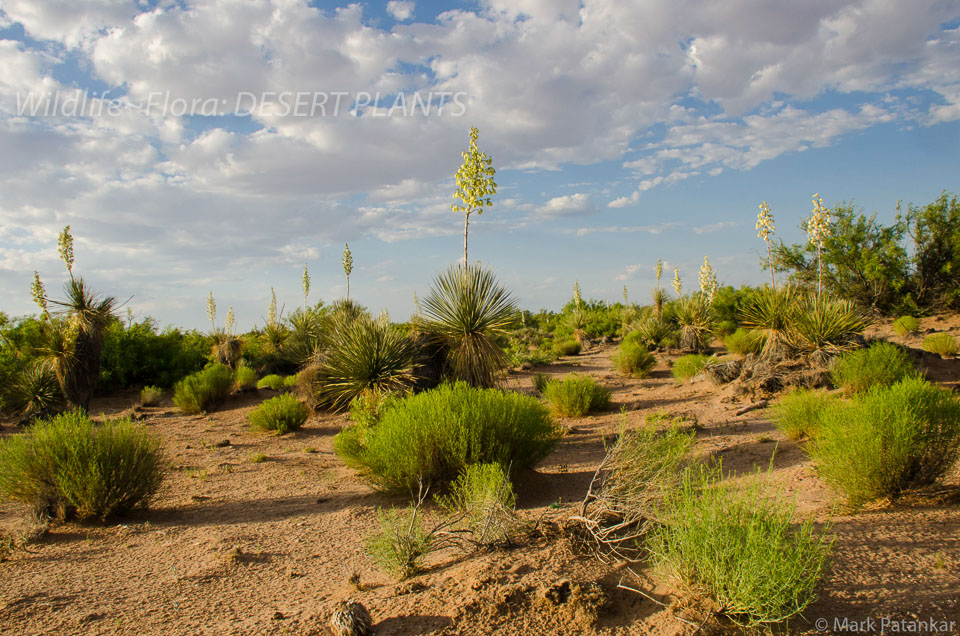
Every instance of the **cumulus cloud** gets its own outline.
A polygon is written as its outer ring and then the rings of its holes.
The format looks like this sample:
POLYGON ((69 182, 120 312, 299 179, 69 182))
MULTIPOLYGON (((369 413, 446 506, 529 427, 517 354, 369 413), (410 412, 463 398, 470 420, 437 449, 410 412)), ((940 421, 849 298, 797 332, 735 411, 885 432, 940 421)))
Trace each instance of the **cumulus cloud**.
POLYGON ((387 3, 386 11, 394 18, 399 21, 406 21, 413 17, 415 5, 413 1, 391 0, 387 3))
POLYGON ((589 195, 584 193, 575 193, 570 195, 565 195, 552 198, 545 204, 537 208, 536 212, 539 216, 548 217, 571 217, 594 213, 596 208, 589 195))

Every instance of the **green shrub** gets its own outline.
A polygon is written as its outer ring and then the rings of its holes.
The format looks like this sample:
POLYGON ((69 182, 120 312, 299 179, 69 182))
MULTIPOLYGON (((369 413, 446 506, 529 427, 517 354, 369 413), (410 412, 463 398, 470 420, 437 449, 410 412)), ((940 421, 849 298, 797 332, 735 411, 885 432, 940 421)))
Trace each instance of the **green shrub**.
POLYGON ((925 338, 922 344, 923 350, 928 352, 935 353, 944 358, 957 356, 958 348, 958 344, 956 338, 947 333, 938 333, 929 335, 925 338))
POLYGON ((145 428, 132 424, 128 419, 112 420, 96 425, 78 409, 35 424, 24 434, 12 436, 0 442, 0 497, 20 501, 61 519, 104 519, 146 506, 159 489, 164 475, 164 461, 159 441, 149 435, 145 428))
POLYGON ((335 438, 335 450, 349 465, 362 468, 369 480, 380 489, 398 491, 416 490, 421 480, 426 484, 452 481, 469 464, 495 462, 515 470, 530 467, 547 455, 561 437, 562 431, 552 420, 547 410, 536 398, 494 389, 477 389, 463 383, 454 383, 404 398, 384 413, 379 423, 371 427, 356 425, 348 427, 335 438))
POLYGON ((771 406, 773 424, 790 439, 796 440, 806 437, 814 437, 818 428, 821 416, 827 406, 834 401, 833 397, 822 391, 807 389, 798 389, 783 396, 771 406))
POLYGON ((806 521, 795 527, 793 521, 795 509, 764 492, 760 480, 755 478, 738 490, 723 481, 720 465, 710 469, 700 466, 685 471, 678 489, 666 497, 656 514, 660 522, 647 543, 653 562, 658 570, 675 580, 683 587, 707 594, 717 602, 719 612, 740 624, 751 628, 783 621, 799 614, 816 599, 816 587, 828 564, 833 539, 815 532, 812 522, 806 521))
POLYGON ((897 335, 902 337, 919 331, 920 324, 918 319, 912 316, 906 315, 908 316, 902 316, 894 321, 892 325, 894 331, 897 335))
POLYGON ((284 377, 276 374, 269 374, 260 379, 256 385, 258 389, 271 389, 277 391, 282 391, 284 387, 284 377))
POLYGON ((543 373, 537 373, 533 378, 533 386, 536 393, 542 396, 543 395, 547 385, 550 381, 550 377, 543 373))
POLYGON ((543 395, 550 404, 557 415, 565 417, 580 417, 590 412, 604 408, 609 404, 611 391, 598 384, 592 377, 575 374, 570 374, 561 381, 554 380, 547 383, 543 395))
POLYGON ((750 329, 739 328, 732 333, 726 336, 723 340, 724 345, 730 353, 739 355, 758 354, 762 351, 765 342, 764 333, 750 329))
POLYGON ((834 384, 850 393, 862 393, 875 386, 889 386, 917 372, 908 355, 897 345, 886 342, 877 342, 868 347, 843 354, 832 366, 831 375, 834 384))
POLYGON ((640 343, 636 337, 632 338, 628 337, 621 342, 617 353, 613 358, 614 365, 620 373, 639 378, 645 378, 656 363, 656 358, 640 343))
POLYGON ((140 394, 140 404, 143 406, 154 406, 160 403, 164 395, 164 391, 160 387, 154 386, 146 386, 141 389, 140 394))
POLYGON ((251 411, 248 417, 252 427, 256 430, 274 432, 279 436, 301 428, 309 416, 309 410, 306 405, 291 394, 282 394, 262 402, 258 407, 251 411))
POLYGON ((292 374, 285 377, 283 383, 284 389, 289 389, 287 390, 293 389, 297 387, 297 374, 292 374))
POLYGON ((576 340, 571 339, 554 344, 554 349, 558 356, 571 356, 578 355, 582 350, 582 344, 576 340))
POLYGON ((192 414, 203 413, 222 402, 231 392, 234 379, 232 370, 224 365, 211 365, 201 371, 185 377, 174 386, 173 402, 185 413, 192 414))
POLYGON ((405 509, 386 509, 378 508, 377 513, 380 529, 365 539, 365 550, 375 563, 387 572, 403 580, 418 573, 421 569, 423 560, 432 549, 432 535, 424 530, 417 506, 411 506, 405 509))
POLYGON ((105 391, 114 391, 133 386, 155 385, 168 388, 187 375, 202 370, 207 361, 210 344, 209 337, 196 331, 184 332, 174 328, 159 330, 155 320, 146 318, 142 321, 125 326, 119 321, 112 322, 106 329, 101 359, 99 386, 105 391))
POLYGON ((399 401, 398 395, 390 392, 365 391, 353 399, 350 405, 350 417, 355 424, 363 426, 372 426, 378 423, 387 409, 395 405, 399 401))
POLYGON ((703 369, 709 357, 701 354, 689 354, 678 358, 672 363, 671 371, 675 379, 682 382, 691 378, 699 374, 703 369))
POLYGON ((254 369, 246 366, 238 366, 234 372, 234 378, 233 391, 252 391, 257 389, 257 375, 254 369))
POLYGON ((58 411, 63 404, 64 400, 59 384, 54 374, 47 366, 40 364, 32 364, 14 376, 4 392, 7 404, 16 411, 28 416, 47 414, 58 411))
POLYGON ((738 323, 734 320, 728 319, 717 322, 714 330, 714 334, 721 339, 725 339, 739 330, 738 323))
POLYGON ((515 495, 506 469, 495 463, 468 465, 453 483, 448 494, 437 498, 438 505, 450 515, 460 517, 456 526, 469 532, 474 543, 481 546, 488 546, 509 542, 518 525, 515 509, 515 495))
POLYGON ((920 378, 909 378, 889 387, 877 387, 850 401, 834 403, 822 414, 818 432, 809 448, 822 478, 841 492, 853 507, 884 497, 896 498, 905 489, 927 485, 942 477, 954 464, 960 454, 960 400, 951 391, 932 385, 920 378))

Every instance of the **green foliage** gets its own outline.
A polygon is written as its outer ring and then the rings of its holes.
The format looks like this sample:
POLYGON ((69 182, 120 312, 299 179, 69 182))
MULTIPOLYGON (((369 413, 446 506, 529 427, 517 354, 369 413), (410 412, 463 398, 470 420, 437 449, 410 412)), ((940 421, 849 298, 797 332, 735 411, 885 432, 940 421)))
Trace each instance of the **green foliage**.
POLYGON ((776 288, 764 287, 743 303, 740 312, 740 321, 742 325, 760 333, 765 341, 761 353, 765 357, 777 361, 790 353, 788 331, 800 297, 791 286, 776 288))
POLYGON ((647 543, 655 567, 685 587, 706 593, 717 602, 719 611, 741 625, 751 627, 781 622, 801 613, 816 599, 816 588, 828 565, 834 539, 816 532, 810 520, 794 525, 795 508, 765 492, 759 479, 755 478, 739 489, 723 481, 721 467, 707 468, 703 466, 686 470, 678 488, 667 496, 658 509, 657 517, 660 522, 647 543))
POLYGON ((576 340, 565 340, 567 341, 559 342, 554 344, 554 350, 558 356, 571 356, 578 355, 582 349, 581 343, 576 340))
POLYGON ((432 549, 432 535, 425 531, 419 516, 419 509, 413 505, 405 509, 377 509, 379 529, 365 539, 365 550, 378 566, 401 580, 411 577, 421 571, 423 559, 432 549))
POLYGON ((211 365, 203 370, 185 377, 174 386, 173 402, 186 414, 197 414, 206 412, 220 403, 229 395, 233 387, 234 378, 232 369, 224 365, 211 365))
POLYGON ((143 427, 131 424, 129 420, 108 420, 98 426, 78 409, 32 425, 26 433, 9 437, 0 442, 0 496, 22 502, 62 519, 104 519, 141 507, 146 507, 161 485, 164 471, 164 461, 159 441, 150 436, 143 427))
POLYGON ((894 332, 899 336, 903 337, 909 334, 915 333, 919 331, 920 324, 918 319, 909 315, 905 315, 895 320, 892 325, 894 332))
POLYGON ((58 411, 62 406, 64 399, 56 378, 51 370, 45 365, 35 363, 14 376, 3 393, 6 405, 24 415, 29 416, 52 413, 58 411))
POLYGON ((641 342, 646 346, 655 349, 663 349, 677 346, 679 341, 679 335, 676 325, 663 314, 661 315, 652 315, 640 321, 637 326, 636 331, 641 342))
POLYGON ((297 374, 292 374, 285 377, 284 376, 283 385, 285 389, 293 389, 297 386, 297 382, 298 378, 297 374))
POLYGON ((356 425, 370 427, 378 423, 386 411, 397 403, 400 398, 394 393, 369 390, 357 395, 350 404, 350 418, 356 425))
POLYGON ((639 341, 639 336, 631 337, 627 336, 621 343, 613 359, 613 364, 620 373, 638 378, 647 377, 656 363, 656 359, 639 341))
POLYGON ((256 372, 252 368, 245 366, 238 366, 234 372, 234 378, 233 391, 249 391, 256 390, 258 381, 256 372))
POLYGON ((679 326, 679 343, 681 348, 699 351, 708 349, 712 340, 715 323, 711 313, 709 303, 703 295, 697 294, 679 300, 674 307, 675 320, 679 326))
POLYGON ((115 391, 134 386, 150 384, 168 388, 182 378, 203 368, 206 363, 210 345, 209 337, 195 331, 182 332, 171 327, 159 332, 153 319, 147 318, 126 327, 119 321, 111 321, 105 332, 100 371, 100 386, 106 391, 115 391))
POLYGON ((248 417, 253 429, 268 432, 275 432, 278 436, 300 429, 309 417, 309 410, 306 405, 289 393, 277 396, 264 401, 258 407, 251 411, 248 417))
POLYGON ((835 399, 829 394, 823 391, 801 388, 780 397, 771 407, 773 424, 790 439, 798 440, 804 437, 813 438, 816 434, 822 413, 835 399))
POLYGON ((516 302, 507 289, 498 283, 492 272, 477 265, 454 266, 437 276, 429 293, 422 303, 425 330, 435 335, 447 350, 445 372, 450 379, 465 382, 478 387, 493 387, 510 360, 494 339, 506 334, 514 324, 517 314, 516 302))
POLYGON ((689 354, 677 358, 673 363, 671 370, 673 377, 681 382, 689 379, 697 375, 701 372, 709 359, 709 357, 701 354, 689 354))
POLYGON ((960 309, 960 201, 957 196, 943 192, 937 200, 924 207, 910 205, 905 216, 909 234, 913 239, 913 268, 915 273, 911 282, 910 289, 919 307, 933 310, 960 309))
POLYGON ((592 411, 601 410, 609 404, 611 394, 610 390, 600 385, 590 376, 570 374, 561 381, 555 380, 549 381, 544 388, 543 395, 557 415, 564 417, 581 417, 592 411))
POLYGON ((749 329, 739 328, 732 333, 726 336, 723 340, 724 345, 729 352, 737 355, 758 354, 762 352, 765 342, 764 332, 749 329))
POLYGON ((353 425, 335 437, 335 451, 351 466, 362 467, 367 477, 377 488, 390 491, 415 491, 422 481, 425 485, 450 482, 469 464, 494 462, 516 470, 531 467, 548 454, 561 437, 562 431, 553 421, 545 407, 535 398, 494 389, 476 389, 464 383, 454 383, 404 398, 384 413, 379 423, 371 427, 353 425))
POLYGON ((936 333, 928 336, 923 340, 922 347, 924 351, 935 353, 944 358, 956 356, 960 348, 955 337, 947 333, 936 333))
POLYGON ((896 498, 904 489, 931 484, 944 475, 955 463, 960 455, 960 400, 950 391, 930 384, 919 378, 910 378, 888 387, 876 387, 850 401, 837 401, 822 413, 817 434, 809 448, 822 478, 842 493, 853 507, 884 497, 896 498))
POLYGON ((146 386, 141 389, 140 394, 140 404, 143 406, 154 406, 160 403, 164 395, 164 392, 162 388, 155 386, 146 386))
POLYGON ((533 378, 533 385, 534 389, 539 395, 543 395, 550 380, 549 376, 545 374, 541 373, 537 373, 533 378))
POLYGON ((861 309, 851 301, 820 299, 810 296, 799 303, 791 317, 787 337, 791 349, 801 354, 815 363, 822 364, 826 362, 832 357, 854 348, 866 328, 872 324, 872 319, 861 309))
POLYGON ((256 385, 258 389, 271 389, 277 391, 282 391, 284 388, 284 377, 277 374, 270 374, 263 377, 258 381, 256 385))
POLYGON ((448 494, 437 498, 437 504, 451 516, 460 516, 458 526, 469 532, 474 543, 481 546, 490 546, 509 542, 518 524, 515 511, 515 495, 506 469, 497 463, 468 465, 452 484, 448 494))
POLYGON ((832 366, 831 375, 834 384, 850 393, 862 393, 875 386, 888 386, 917 373, 908 355, 897 345, 886 342, 877 342, 868 347, 846 353, 839 358, 832 366))

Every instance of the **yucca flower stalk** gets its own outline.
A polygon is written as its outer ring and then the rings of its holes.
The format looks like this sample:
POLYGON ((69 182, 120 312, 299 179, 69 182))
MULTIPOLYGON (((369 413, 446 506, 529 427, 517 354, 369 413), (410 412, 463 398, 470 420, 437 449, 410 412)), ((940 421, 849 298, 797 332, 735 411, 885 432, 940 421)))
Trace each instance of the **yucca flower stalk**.
POLYGON ((34 271, 34 278, 31 287, 31 295, 33 300, 41 310, 41 320, 46 320, 49 316, 47 297, 44 285, 43 284, 39 277, 38 272, 34 271))
POLYGON ((276 326, 278 321, 277 302, 276 294, 274 288, 271 287, 271 300, 268 305, 267 316, 267 326, 276 326))
POLYGON ((66 265, 71 278, 73 277, 72 268, 74 260, 73 238, 70 232, 70 227, 68 224, 58 237, 58 248, 60 257, 66 265))
POLYGON ((682 298, 682 283, 680 275, 677 267, 674 267, 674 272, 673 287, 678 297, 678 298, 682 298))
POLYGON ((212 332, 216 332, 216 304, 212 290, 210 291, 206 303, 206 314, 211 323, 212 332))
POLYGON ((627 287, 625 284, 623 287, 623 296, 624 304, 625 306, 629 304, 628 301, 628 294, 627 287))
POLYGON ((582 303, 581 290, 578 281, 575 281, 573 292, 573 298, 576 308, 580 308, 582 303))
POLYGON ((310 290, 311 284, 308 269, 307 263, 305 263, 302 278, 302 288, 304 299, 304 309, 308 308, 308 298, 310 290))
POLYGON ((477 142, 479 133, 477 127, 471 127, 469 133, 469 145, 467 150, 462 152, 463 163, 456 173, 455 178, 457 189, 453 195, 453 199, 459 199, 462 203, 450 205, 452 210, 464 213, 464 266, 468 265, 468 237, 469 217, 471 213, 482 214, 484 208, 492 205, 491 195, 497 194, 497 185, 493 178, 496 172, 492 165, 492 159, 479 149, 477 142))
POLYGON ((718 287, 717 278, 709 262, 708 258, 705 254, 704 259, 704 263, 701 267, 699 273, 699 282, 702 295, 708 300, 708 304, 712 304, 714 298, 718 287))
POLYGON ((760 205, 760 210, 758 214, 756 226, 759 238, 765 241, 768 253, 768 263, 771 273, 771 284, 773 289, 776 288, 772 258, 770 238, 775 232, 775 222, 768 203, 764 200, 760 205))
POLYGON ((346 298, 350 299, 350 277, 353 267, 353 258, 348 244, 346 243, 342 258, 342 264, 346 279, 346 298))
POLYGON ((831 218, 829 208, 824 208, 822 204, 822 199, 817 192, 813 197, 813 202, 814 206, 812 214, 807 223, 807 229, 809 242, 817 247, 818 263, 818 291, 817 295, 818 299, 822 297, 822 276, 823 272, 822 255, 822 251, 825 246, 825 242, 831 233, 831 218))
POLYGON ((660 287, 660 283, 663 271, 663 262, 661 257, 659 257, 655 266, 656 282, 658 290, 660 287))
POLYGON ((230 306, 227 313, 225 321, 225 330, 227 334, 231 335, 235 335, 235 315, 234 310, 232 306, 230 306))

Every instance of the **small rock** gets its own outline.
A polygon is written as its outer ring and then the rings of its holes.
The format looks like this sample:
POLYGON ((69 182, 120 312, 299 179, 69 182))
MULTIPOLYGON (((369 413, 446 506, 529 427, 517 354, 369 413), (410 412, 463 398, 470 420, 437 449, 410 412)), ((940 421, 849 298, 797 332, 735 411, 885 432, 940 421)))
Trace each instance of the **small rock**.
POLYGON ((214 447, 219 448, 227 447, 231 445, 231 443, 229 439, 225 439, 220 441, 213 444, 214 447))

